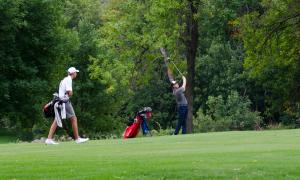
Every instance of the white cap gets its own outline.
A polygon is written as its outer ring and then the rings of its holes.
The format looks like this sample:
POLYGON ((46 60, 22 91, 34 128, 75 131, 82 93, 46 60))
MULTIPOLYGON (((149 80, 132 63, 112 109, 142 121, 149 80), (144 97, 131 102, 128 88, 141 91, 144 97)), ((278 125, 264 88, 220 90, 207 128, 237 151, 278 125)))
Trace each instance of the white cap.
POLYGON ((78 71, 75 67, 71 67, 68 69, 68 73, 71 74, 77 72, 79 72, 79 69, 78 71))
POLYGON ((176 81, 172 80, 171 83, 173 85, 177 83, 176 81))

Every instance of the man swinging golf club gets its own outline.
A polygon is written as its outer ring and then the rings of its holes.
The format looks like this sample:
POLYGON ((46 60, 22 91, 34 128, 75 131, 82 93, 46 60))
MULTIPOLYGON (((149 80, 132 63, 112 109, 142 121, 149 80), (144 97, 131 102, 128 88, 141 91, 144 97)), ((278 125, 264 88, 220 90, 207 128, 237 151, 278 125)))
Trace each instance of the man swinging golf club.
MULTIPOLYGON (((60 83, 59 88, 59 94, 58 92, 59 99, 68 99, 73 95, 72 84, 72 80, 76 78, 77 76, 77 72, 79 72, 80 71, 73 67, 68 68, 68 76, 63 79, 60 83)), ((77 118, 71 103, 69 99, 65 104, 65 108, 66 118, 71 120, 72 127, 75 140, 76 143, 81 143, 85 142, 89 140, 88 138, 80 138, 78 132, 77 118)), ((50 145, 54 145, 59 144, 53 140, 53 136, 58 125, 57 122, 56 118, 55 118, 50 128, 49 132, 48 137, 45 142, 46 144, 50 145)))
POLYGON ((182 134, 186 134, 186 122, 188 111, 188 104, 186 98, 184 94, 186 86, 186 80, 185 76, 182 76, 183 82, 181 88, 177 82, 173 80, 171 81, 171 85, 173 90, 173 94, 175 95, 177 106, 178 111, 179 115, 179 119, 175 130, 173 135, 177 135, 178 134, 180 129, 182 128, 182 134))
POLYGON ((178 134, 181 127, 182 127, 182 134, 186 134, 186 122, 188 111, 188 104, 186 98, 184 94, 186 86, 186 79, 178 68, 175 64, 175 63, 171 61, 171 62, 182 77, 183 81, 183 83, 181 87, 179 85, 174 79, 172 73, 172 72, 168 67, 168 63, 170 60, 165 49, 164 48, 160 48, 160 50, 164 58, 164 62, 167 69, 167 73, 169 80, 170 80, 173 91, 173 95, 174 94, 176 99, 178 112, 179 114, 179 119, 175 130, 174 133, 176 135, 178 134))

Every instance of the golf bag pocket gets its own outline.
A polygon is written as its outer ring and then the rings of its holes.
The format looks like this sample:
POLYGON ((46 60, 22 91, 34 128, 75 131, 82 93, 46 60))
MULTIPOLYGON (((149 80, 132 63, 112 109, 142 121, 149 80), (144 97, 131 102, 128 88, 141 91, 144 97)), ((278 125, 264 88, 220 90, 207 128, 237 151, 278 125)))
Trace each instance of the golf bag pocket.
POLYGON ((50 102, 45 105, 44 104, 43 111, 44 117, 49 118, 53 118, 55 117, 54 108, 54 103, 55 102, 51 101, 50 102))

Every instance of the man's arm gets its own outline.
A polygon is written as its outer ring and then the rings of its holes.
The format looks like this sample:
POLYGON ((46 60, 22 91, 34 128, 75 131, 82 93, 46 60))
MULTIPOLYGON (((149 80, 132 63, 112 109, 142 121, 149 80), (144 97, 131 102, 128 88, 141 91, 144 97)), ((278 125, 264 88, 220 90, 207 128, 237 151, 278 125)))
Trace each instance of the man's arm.
POLYGON ((66 85, 66 94, 69 96, 67 97, 71 97, 73 95, 72 80, 70 76, 67 78, 66 85))
POLYGON ((185 76, 182 76, 183 82, 182 86, 184 89, 185 91, 186 85, 186 80, 185 76))

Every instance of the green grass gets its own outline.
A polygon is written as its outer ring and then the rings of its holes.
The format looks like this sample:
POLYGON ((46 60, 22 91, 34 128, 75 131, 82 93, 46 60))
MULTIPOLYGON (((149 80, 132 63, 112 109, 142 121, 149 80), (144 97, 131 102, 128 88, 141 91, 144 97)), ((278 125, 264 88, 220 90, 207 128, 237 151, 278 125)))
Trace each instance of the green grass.
POLYGON ((211 133, 174 136, 154 137, 139 138, 126 140, 107 140, 91 141, 85 144, 76 144, 72 142, 61 143, 57 146, 47 146, 43 144, 24 143, 16 144, 0 144, 0 179, 119 179, 213 179, 300 179, 300 129, 297 130, 263 131, 241 132, 231 132, 211 133))

